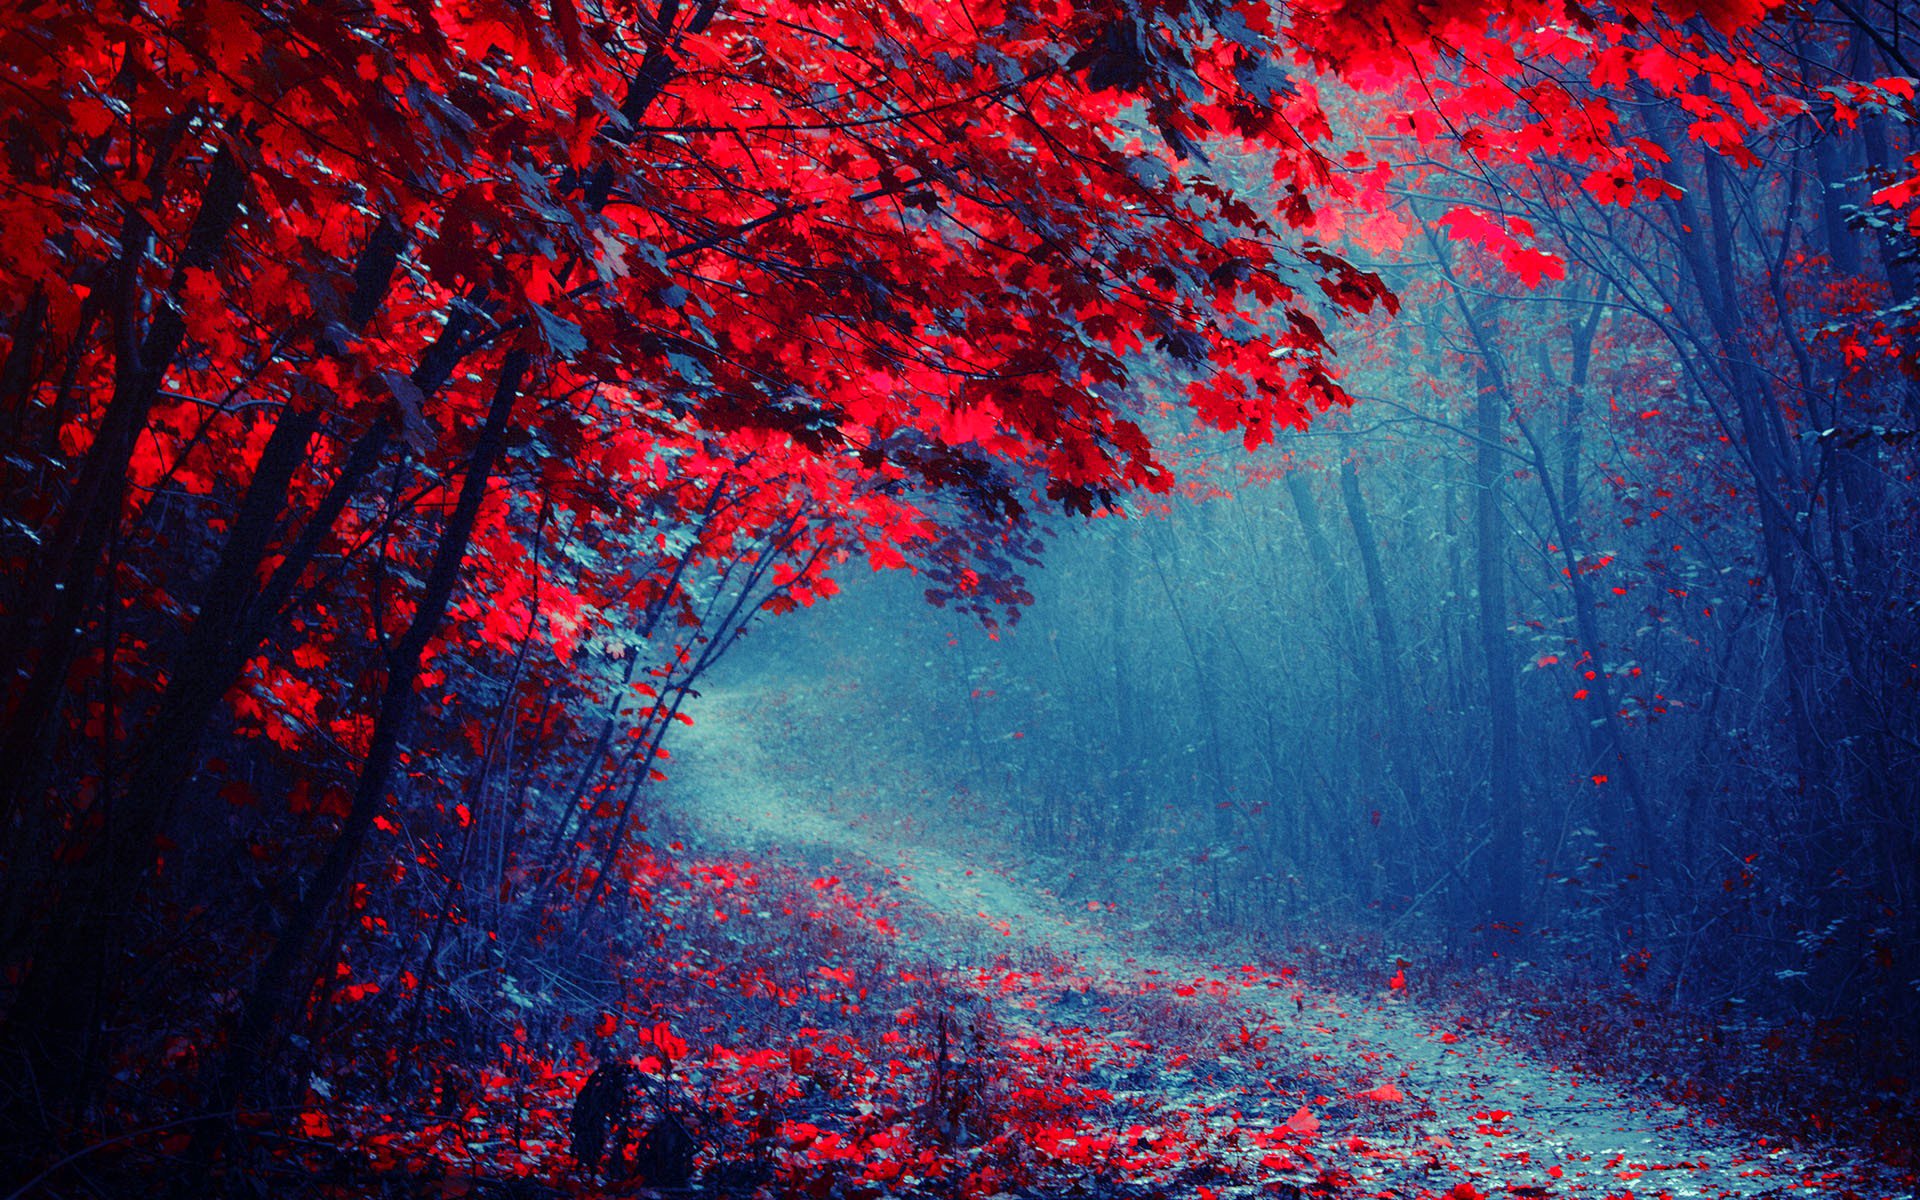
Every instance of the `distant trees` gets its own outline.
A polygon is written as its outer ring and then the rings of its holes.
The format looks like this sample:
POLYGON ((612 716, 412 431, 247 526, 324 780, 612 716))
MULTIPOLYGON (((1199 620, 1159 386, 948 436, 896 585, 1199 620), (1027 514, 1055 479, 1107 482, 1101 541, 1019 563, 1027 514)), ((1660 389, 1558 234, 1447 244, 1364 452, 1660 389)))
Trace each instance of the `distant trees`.
MULTIPOLYGON (((1912 898, 1920 884, 1920 648, 1915 376, 1911 337, 1914 74, 1898 45, 1896 8, 1809 5, 1740 27, 1715 14, 1598 14, 1593 22, 1489 21, 1402 55, 1398 90, 1323 89, 1354 147, 1348 207, 1315 228, 1385 262, 1402 308, 1368 334, 1337 339, 1356 406, 1248 466, 1234 503, 1207 502, 1217 471, 1167 512, 1095 531, 1099 555, 1185 566, 1175 587, 1107 614, 1091 587, 1126 567, 1058 574, 1006 653, 1045 638, 1039 689, 1083 747, 1082 712, 1103 702, 1051 663, 1158 662, 1156 718, 1076 773, 1145 778, 1158 841, 1206 862, 1190 874, 1193 904, 1235 921, 1278 922, 1303 908, 1373 907, 1399 930, 1420 914, 1453 928, 1517 923, 1589 944, 1666 995, 1911 1016, 1920 951, 1912 898), (1209 675, 1174 668, 1195 642, 1237 648, 1209 675)), ((1021 717, 1036 764, 1052 762, 1046 721, 1021 717)), ((1074 784, 1063 772, 1042 788, 1056 807, 1074 784)))

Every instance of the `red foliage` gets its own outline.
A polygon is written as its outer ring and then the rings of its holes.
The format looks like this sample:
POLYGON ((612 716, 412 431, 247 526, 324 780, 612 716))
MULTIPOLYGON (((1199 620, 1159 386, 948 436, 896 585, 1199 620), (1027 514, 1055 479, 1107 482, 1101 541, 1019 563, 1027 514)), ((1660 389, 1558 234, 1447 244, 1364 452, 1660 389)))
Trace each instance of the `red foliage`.
MULTIPOLYGON (((1334 251, 1450 239, 1463 275, 1509 274, 1531 289, 1566 277, 1567 249, 1485 193, 1392 212, 1386 194, 1496 163, 1560 206, 1677 204, 1668 148, 1628 131, 1624 98, 1656 95, 1685 111, 1685 136, 1744 166, 1758 132, 1809 113, 1798 79, 1760 70, 1740 51, 1767 4, 1351 3, 1067 3, 615 3, 149 3, 24 5, 0 33, 9 100, 0 168, 0 395, 9 443, 0 470, 0 684, 8 915, 40 931, 6 938, 7 1051, 62 1090, 45 1107, 169 1130, 197 1107, 351 1147, 370 1166, 436 1172, 451 1195, 473 1174, 555 1170, 559 1151, 537 1136, 587 1076, 590 1030, 669 1095, 701 1072, 715 1138, 738 1137, 759 1177, 826 1196, 940 1180, 982 1196, 1074 1174, 1187 1171, 1197 1138, 1173 1122, 1099 1123, 1115 1095, 1084 1081, 1084 1047, 1028 1043, 982 1020, 961 1033, 948 990, 848 956, 848 938, 891 939, 888 903, 828 875, 768 892, 750 863, 675 865, 646 845, 645 797, 699 677, 753 616, 830 598, 846 561, 924 572, 930 597, 994 622, 1021 607, 1041 515, 1089 514, 1173 485, 1148 391, 1252 448, 1346 400, 1325 329, 1400 311, 1384 279, 1334 251), (567 1006, 516 973, 544 956, 635 951, 594 923, 639 922, 668 967, 623 975, 621 995, 567 1006), (1341 148, 1307 63, 1336 75, 1360 129, 1390 131, 1419 167, 1341 148), (774 915, 803 926, 801 964, 723 955, 731 931, 774 915), (711 993, 795 1023, 757 1046, 708 1003, 711 993), (299 1056, 386 1081, 330 1097, 299 1056), (373 1096, 410 1091, 434 1117, 402 1127, 373 1096), (286 1106, 248 1094, 278 1052, 286 1106)), ((1838 350, 1848 362, 1899 356, 1897 329, 1862 296, 1838 350)), ((1291 1170, 1320 1126, 1303 1102, 1266 1165, 1291 1170)), ((1913 99, 1904 79, 1831 98, 1833 116, 1913 99)), ((1009 971, 961 987, 1014 995, 1053 983, 1009 971)), ((1181 1001, 1251 986, 1208 978, 1166 988, 1181 1001)), ((204 1167, 217 1139, 202 1122, 183 1153, 204 1167)), ((1874 202, 1909 205, 1913 181, 1893 180, 1874 202)), ((1271 1034, 1241 1023, 1240 1049, 1260 1053, 1271 1034)))

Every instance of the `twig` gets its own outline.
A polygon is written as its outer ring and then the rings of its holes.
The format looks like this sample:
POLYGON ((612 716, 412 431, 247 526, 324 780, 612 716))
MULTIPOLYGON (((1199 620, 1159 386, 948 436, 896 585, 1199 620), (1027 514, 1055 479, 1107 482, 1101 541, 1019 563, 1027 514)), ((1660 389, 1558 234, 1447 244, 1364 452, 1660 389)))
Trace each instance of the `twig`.
POLYGON ((1389 923, 1382 932, 1383 938, 1391 933, 1404 921, 1416 913, 1421 905, 1444 883, 1451 877, 1460 876, 1463 869, 1471 859, 1491 842, 1492 838, 1490 834, 1469 850, 1458 862, 1451 865, 1431 884, 1416 897, 1406 910, 1389 923))

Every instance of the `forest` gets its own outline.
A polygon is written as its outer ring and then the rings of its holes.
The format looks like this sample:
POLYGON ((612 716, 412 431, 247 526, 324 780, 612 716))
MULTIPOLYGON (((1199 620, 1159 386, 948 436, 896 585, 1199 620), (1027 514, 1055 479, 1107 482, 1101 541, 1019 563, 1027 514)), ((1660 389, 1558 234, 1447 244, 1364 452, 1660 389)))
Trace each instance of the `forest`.
POLYGON ((0 1200, 162 1197, 1352 1198, 1913 1196, 1920 1113, 1920 13, 1886 0, 19 0, 0 23, 0 1200))

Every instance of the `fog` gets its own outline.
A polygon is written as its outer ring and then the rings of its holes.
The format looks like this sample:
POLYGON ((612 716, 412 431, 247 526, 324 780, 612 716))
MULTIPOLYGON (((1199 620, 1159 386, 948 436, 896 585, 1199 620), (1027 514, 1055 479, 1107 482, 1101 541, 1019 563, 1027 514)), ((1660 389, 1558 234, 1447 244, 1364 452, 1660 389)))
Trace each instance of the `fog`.
POLYGON ((843 595, 755 627, 717 675, 775 677, 879 723, 851 752, 906 756, 952 775, 952 811, 984 841, 1036 859, 1070 898, 1119 896, 1205 926, 1354 946, 1373 956, 1418 955, 1625 986, 1652 1002, 1715 1011, 1724 1021, 1907 1011, 1914 993, 1887 963, 1913 947, 1914 848, 1908 674, 1873 654, 1856 677, 1843 659, 1849 638, 1908 637, 1900 608, 1846 605, 1822 615, 1828 656, 1801 668, 1820 673, 1798 701, 1781 659, 1782 615, 1766 594, 1743 505, 1703 483, 1734 466, 1709 460, 1671 393, 1660 423, 1572 390, 1496 448, 1436 410, 1365 401, 1260 455, 1237 455, 1164 501, 1053 528, 1043 567, 1026 574, 1033 602, 996 629, 926 602, 920 579, 848 564, 843 595))

